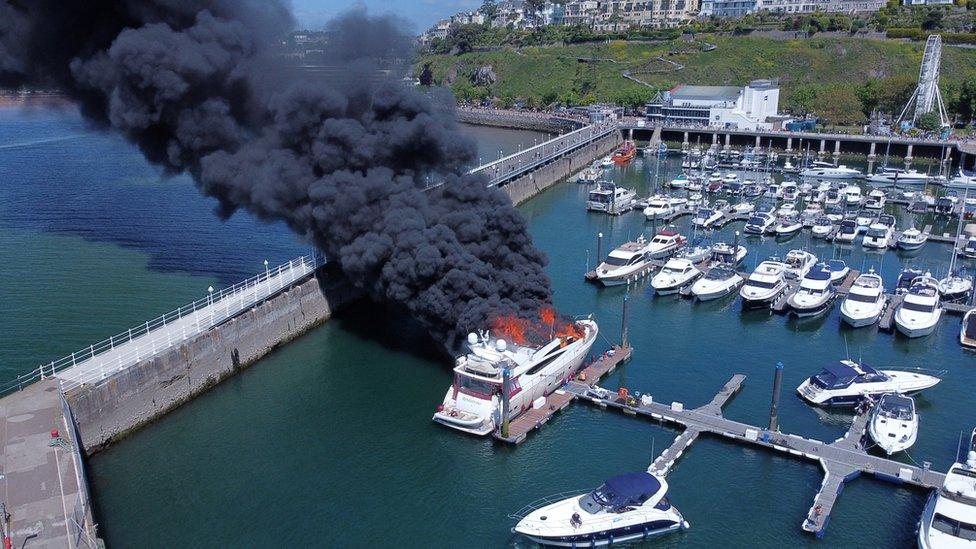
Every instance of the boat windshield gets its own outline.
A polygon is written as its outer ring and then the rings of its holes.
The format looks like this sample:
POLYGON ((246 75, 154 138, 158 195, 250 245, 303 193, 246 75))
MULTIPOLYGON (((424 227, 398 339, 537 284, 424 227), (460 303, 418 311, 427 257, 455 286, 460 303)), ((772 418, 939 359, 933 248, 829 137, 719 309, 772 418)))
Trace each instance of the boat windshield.
POLYGON ((862 373, 843 363, 837 363, 828 365, 819 373, 812 377, 810 381, 815 385, 825 389, 842 389, 847 387, 853 383, 867 383, 888 381, 889 377, 883 373, 866 366, 861 366, 862 373))
POLYGON ((877 296, 866 295, 852 292, 848 294, 846 299, 849 301, 867 303, 873 303, 877 302, 880 297, 880 294, 877 296))
POLYGON ((761 226, 765 225, 767 221, 765 217, 757 216, 752 216, 747 223, 749 225, 761 226))
POLYGON ((904 301, 902 307, 907 310, 926 313, 932 313, 935 309, 935 304, 923 304, 904 301))
POLYGON ((492 395, 496 393, 499 388, 498 384, 458 374, 456 377, 456 384, 459 390, 469 395, 484 399, 490 399, 492 395))
POLYGON ((911 420, 913 416, 913 403, 909 398, 898 395, 893 395, 889 394, 884 396, 879 404, 880 409, 883 414, 888 417, 901 420, 911 420))
POLYGON ((710 280, 723 280, 731 278, 736 274, 734 270, 724 267, 714 267, 706 273, 704 278, 710 280))
POLYGON ((617 257, 611 255, 607 257, 604 263, 611 266, 624 266, 628 264, 630 260, 628 259, 617 257))
POLYGON ((882 238, 887 236, 887 232, 886 229, 878 228, 870 228, 867 232, 867 236, 871 238, 882 238))
POLYGON ((750 279, 746 281, 746 286, 755 288, 770 289, 775 288, 778 282, 772 281, 765 281, 750 279))
POLYGON ((603 203, 605 204, 611 202, 611 195, 601 192, 594 192, 590 194, 588 199, 590 202, 603 203))
POLYGON ((945 516, 940 513, 936 513, 933 519, 932 526, 935 530, 968 541, 976 541, 976 525, 964 522, 945 516))

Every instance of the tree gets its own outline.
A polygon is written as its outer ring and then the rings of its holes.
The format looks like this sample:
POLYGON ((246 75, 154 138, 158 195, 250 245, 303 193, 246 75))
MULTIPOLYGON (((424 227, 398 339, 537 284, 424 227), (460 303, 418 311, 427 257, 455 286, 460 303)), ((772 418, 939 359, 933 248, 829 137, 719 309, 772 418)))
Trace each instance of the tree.
POLYGON ((805 117, 813 108, 818 94, 815 86, 808 84, 796 86, 789 95, 786 105, 787 109, 793 114, 805 117))
POLYGON ((843 84, 834 84, 825 87, 817 94, 813 110, 828 123, 835 125, 859 125, 865 120, 862 105, 854 90, 851 86, 843 84))
POLYGON ((920 116, 916 121, 916 127, 923 130, 930 131, 938 131, 941 127, 941 118, 935 111, 931 111, 920 116))
POLYGON ((976 115, 976 79, 970 78, 963 83, 960 89, 959 96, 955 109, 957 113, 964 122, 969 123, 976 115))
POLYGON ((487 20, 490 21, 494 18, 497 13, 498 9, 497 5, 494 0, 484 0, 484 1, 479 9, 479 12, 484 15, 487 20))

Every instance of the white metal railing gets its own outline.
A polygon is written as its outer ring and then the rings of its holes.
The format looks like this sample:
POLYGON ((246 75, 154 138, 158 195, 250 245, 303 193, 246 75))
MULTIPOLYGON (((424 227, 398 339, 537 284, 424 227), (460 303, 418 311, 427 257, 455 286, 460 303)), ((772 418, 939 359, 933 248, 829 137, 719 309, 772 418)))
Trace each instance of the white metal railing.
POLYGON ((226 288, 210 292, 207 296, 128 330, 44 365, 0 386, 0 395, 16 390, 39 379, 58 374, 64 391, 82 384, 102 379, 111 373, 128 367, 197 335, 237 315, 255 304, 276 294, 309 275, 326 262, 321 255, 300 257, 278 267, 268 268, 262 273, 226 288))

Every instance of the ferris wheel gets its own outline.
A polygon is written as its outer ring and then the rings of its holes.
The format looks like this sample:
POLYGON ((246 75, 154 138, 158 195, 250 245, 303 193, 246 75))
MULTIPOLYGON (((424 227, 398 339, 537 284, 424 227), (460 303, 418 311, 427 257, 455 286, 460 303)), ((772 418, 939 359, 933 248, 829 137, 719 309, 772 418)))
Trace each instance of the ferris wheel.
POLYGON ((910 115, 910 121, 913 126, 922 115, 937 110, 939 115, 942 126, 949 126, 949 118, 938 86, 942 46, 941 36, 936 34, 928 36, 920 69, 917 87, 903 109, 896 122, 899 126, 903 121, 908 121, 910 115))

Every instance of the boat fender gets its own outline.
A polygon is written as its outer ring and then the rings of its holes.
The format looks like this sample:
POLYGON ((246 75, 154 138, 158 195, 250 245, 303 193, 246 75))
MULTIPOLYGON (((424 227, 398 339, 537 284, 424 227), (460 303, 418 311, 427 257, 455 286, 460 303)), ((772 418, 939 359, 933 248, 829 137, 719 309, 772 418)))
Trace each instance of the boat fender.
POLYGON ((584 372, 580 372, 578 376, 578 379, 585 382, 587 379, 586 373, 584 372))

